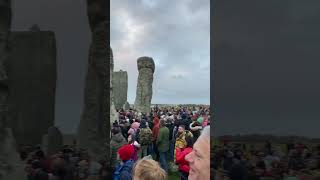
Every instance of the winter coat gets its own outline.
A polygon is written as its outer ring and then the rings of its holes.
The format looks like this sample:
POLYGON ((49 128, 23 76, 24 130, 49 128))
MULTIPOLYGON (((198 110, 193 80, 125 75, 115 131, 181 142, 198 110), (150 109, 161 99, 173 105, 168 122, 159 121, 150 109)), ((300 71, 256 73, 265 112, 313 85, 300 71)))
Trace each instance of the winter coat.
POLYGON ((189 173, 190 167, 188 161, 185 160, 185 156, 192 152, 192 148, 190 147, 188 147, 183 149, 177 148, 176 149, 176 162, 179 166, 179 170, 180 170, 186 173, 189 173))
POLYGON ((157 146, 159 152, 167 152, 169 149, 169 130, 168 128, 164 126, 159 129, 159 132, 158 137, 156 142, 157 146))
POLYGON ((200 135, 201 134, 200 130, 201 132, 202 128, 201 124, 196 121, 194 121, 194 122, 190 124, 190 131, 192 132, 194 139, 193 139, 195 143, 196 141, 200 135))
POLYGON ((141 148, 140 144, 136 141, 134 141, 134 143, 129 144, 133 147, 134 151, 132 156, 131 158, 135 163, 138 159, 138 153, 140 146, 141 148))
POLYGON ((156 141, 159 133, 160 125, 159 123, 154 123, 153 130, 152 128, 152 133, 153 141, 156 141))
POLYGON ((169 140, 171 141, 173 136, 174 124, 172 123, 167 123, 166 126, 169 130, 169 140))
POLYGON ((113 180, 132 180, 132 170, 134 163, 134 161, 133 160, 129 160, 125 162, 124 163, 123 165, 119 164, 116 169, 114 173, 113 180))
MULTIPOLYGON (((193 137, 192 133, 189 131, 185 130, 183 133, 179 134, 177 134, 176 139, 175 145, 175 149, 179 147, 182 147, 183 148, 187 146, 187 141, 186 143, 185 137, 188 136, 193 137)), ((174 152, 174 161, 176 158, 176 152, 174 152)))
POLYGON ((118 134, 113 135, 110 142, 111 150, 111 157, 110 161, 111 163, 111 167, 115 167, 116 163, 117 165, 117 159, 116 161, 117 155, 117 150, 123 145, 127 143, 126 139, 125 139, 121 133, 116 133, 118 134))

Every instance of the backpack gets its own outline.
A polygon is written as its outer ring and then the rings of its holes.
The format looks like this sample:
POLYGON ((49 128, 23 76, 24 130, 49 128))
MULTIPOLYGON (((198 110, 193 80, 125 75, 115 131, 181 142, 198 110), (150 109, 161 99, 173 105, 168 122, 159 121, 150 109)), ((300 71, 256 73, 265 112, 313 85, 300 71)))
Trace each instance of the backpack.
POLYGON ((152 133, 151 129, 147 128, 141 128, 139 132, 139 143, 142 145, 150 145, 152 142, 152 133))

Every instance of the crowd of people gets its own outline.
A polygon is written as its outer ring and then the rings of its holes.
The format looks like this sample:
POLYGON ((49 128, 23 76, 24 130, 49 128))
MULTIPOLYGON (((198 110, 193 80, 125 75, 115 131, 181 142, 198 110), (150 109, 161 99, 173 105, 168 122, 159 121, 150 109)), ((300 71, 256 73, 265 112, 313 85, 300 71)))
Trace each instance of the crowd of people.
POLYGON ((21 158, 25 163, 25 170, 28 180, 104 180, 108 179, 121 180, 161 180, 170 179, 168 175, 170 171, 179 171, 180 179, 187 179, 194 180, 199 179, 206 180, 210 180, 210 111, 209 107, 195 107, 191 108, 183 107, 176 107, 164 108, 154 107, 149 114, 139 113, 132 109, 128 110, 118 109, 119 121, 114 122, 111 129, 110 154, 110 161, 102 160, 98 162, 92 160, 86 149, 78 149, 72 146, 64 146, 61 151, 53 155, 45 155, 40 146, 32 149, 26 149, 21 152, 21 158))
MULTIPOLYGON (((170 169, 174 169, 177 165, 181 179, 188 179, 190 168, 190 161, 187 160, 187 156, 193 151, 194 142, 196 142, 204 128, 210 125, 210 111, 209 107, 194 107, 190 108, 184 107, 177 107, 161 108, 157 107, 152 108, 150 113, 146 114, 139 113, 133 110, 119 110, 119 122, 115 122, 113 126, 111 142, 113 148, 111 153, 114 167, 118 163, 116 159, 117 153, 117 149, 124 144, 130 144, 133 149, 133 154, 131 158, 134 161, 143 158, 150 155, 154 160, 159 162, 162 169, 168 174, 170 169)), ((210 159, 209 146, 207 159, 210 163, 210 159)))
POLYGON ((260 147, 256 144, 252 144, 249 146, 245 144, 237 143, 223 143, 219 145, 214 145, 212 153, 212 165, 214 176, 216 180, 224 180, 228 179, 237 180, 259 180, 263 179, 278 180, 309 180, 320 179, 320 145, 308 145, 300 143, 285 144, 285 148, 279 148, 278 144, 273 144, 269 141, 266 141, 265 144, 260 147))

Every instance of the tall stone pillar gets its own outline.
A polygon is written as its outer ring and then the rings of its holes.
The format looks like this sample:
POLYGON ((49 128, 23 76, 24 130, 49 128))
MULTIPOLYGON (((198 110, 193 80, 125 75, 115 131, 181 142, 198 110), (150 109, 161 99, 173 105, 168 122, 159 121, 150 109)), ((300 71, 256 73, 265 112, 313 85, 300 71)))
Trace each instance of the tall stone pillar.
POLYGON ((88 150, 89 154, 93 160, 97 160, 104 159, 108 160, 110 156, 109 154, 110 128, 110 115, 109 110, 110 86, 109 59, 111 50, 109 46, 109 21, 107 17, 107 1, 103 0, 87 0, 87 10, 90 27, 92 34, 92 41, 90 46, 89 57, 88 70, 86 79, 84 105, 83 112, 78 131, 78 146, 88 150))
POLYGON ((16 148, 15 141, 10 128, 8 128, 8 121, 7 123, 8 115, 8 94, 9 90, 8 83, 8 77, 6 64, 8 60, 8 55, 9 43, 8 45, 10 31, 12 11, 11 13, 11 0, 0 0, 0 180, 12 180, 23 179, 25 178, 22 163, 19 158, 16 148))
POLYGON ((19 31, 11 32, 10 51, 10 59, 8 71, 9 77, 10 96, 8 101, 9 105, 9 125, 12 129, 16 141, 18 146, 40 144, 42 135, 47 133, 48 128, 54 125, 55 101, 57 72, 56 71, 56 41, 54 32, 50 31, 40 31, 39 27, 35 25, 31 28, 31 31, 19 31))
POLYGON ((128 83, 128 75, 126 71, 124 71, 120 70, 120 71, 113 72, 112 77, 113 95, 115 107, 116 109, 120 109, 123 108, 123 107, 127 101, 128 83))
POLYGON ((118 121, 119 120, 117 111, 116 110, 114 102, 115 99, 114 94, 114 85, 112 80, 113 78, 114 63, 112 49, 110 48, 111 49, 110 52, 111 52, 110 57, 110 126, 114 121, 118 121))
POLYGON ((48 129, 47 139, 47 152, 46 152, 49 156, 59 152, 63 146, 63 136, 59 129, 56 127, 53 126, 48 129))
POLYGON ((139 72, 137 86, 135 103, 134 104, 135 109, 140 112, 145 113, 149 113, 151 104, 152 96, 153 92, 152 88, 153 78, 153 74, 155 70, 155 65, 153 59, 150 57, 139 57, 137 61, 138 68, 139 72))

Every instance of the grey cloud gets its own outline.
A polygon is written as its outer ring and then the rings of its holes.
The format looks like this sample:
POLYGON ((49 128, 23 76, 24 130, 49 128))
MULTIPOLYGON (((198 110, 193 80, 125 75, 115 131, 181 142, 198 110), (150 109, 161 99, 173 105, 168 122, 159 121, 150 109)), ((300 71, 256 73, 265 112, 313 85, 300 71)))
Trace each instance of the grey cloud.
POLYGON ((190 100, 189 103, 196 102, 209 103, 210 90, 209 77, 210 71, 202 68, 210 64, 210 47, 209 0, 205 0, 199 1, 200 5, 193 10, 189 7, 191 1, 151 1, 152 7, 143 1, 130 1, 126 0, 118 1, 112 0, 111 5, 111 34, 116 34, 111 36, 111 44, 114 50, 119 52, 119 59, 115 54, 115 68, 119 70, 118 66, 127 68, 129 75, 129 98, 131 103, 134 101, 137 75, 136 64, 136 59, 140 56, 152 56, 157 64, 155 74, 153 103, 179 103, 184 99, 190 100), (143 30, 142 34, 137 33, 132 45, 128 47, 130 43, 130 39, 125 40, 131 29, 123 27, 124 23, 132 21, 133 29, 139 27, 143 30), (124 53, 130 51, 130 57, 125 57, 128 59, 121 59, 124 53), (182 86, 187 83, 189 84, 188 89, 182 86), (123 14, 130 19, 122 19, 123 14), (198 93, 202 93, 205 97, 201 97, 198 93), (127 62, 131 66, 125 66, 127 62), (170 96, 174 91, 174 95, 170 96))

